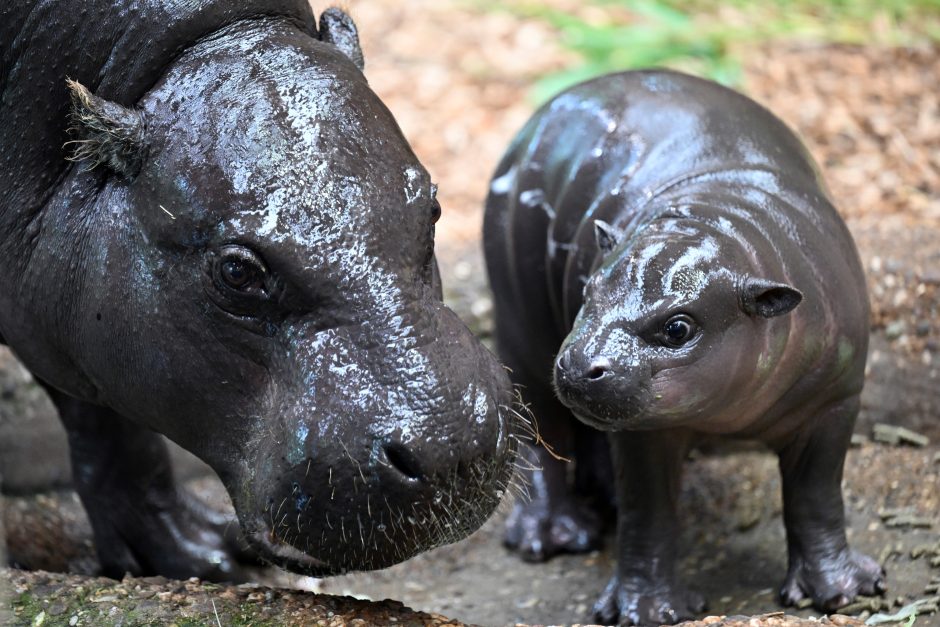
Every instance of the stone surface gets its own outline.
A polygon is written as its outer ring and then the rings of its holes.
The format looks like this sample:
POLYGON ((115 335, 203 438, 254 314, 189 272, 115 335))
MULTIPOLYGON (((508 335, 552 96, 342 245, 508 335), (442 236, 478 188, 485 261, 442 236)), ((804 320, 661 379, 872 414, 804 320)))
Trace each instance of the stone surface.
POLYGON ((233 625, 272 626, 314 625, 327 627, 389 625, 441 627, 450 626, 457 627, 464 624, 439 615, 413 611, 396 601, 371 602, 346 597, 323 595, 300 591, 273 589, 250 585, 224 586, 204 583, 194 579, 185 582, 154 578, 115 580, 39 572, 4 570, 0 572, 0 585, 5 586, 10 594, 10 601, 6 608, 8 625, 58 625, 106 627, 124 625, 233 625))

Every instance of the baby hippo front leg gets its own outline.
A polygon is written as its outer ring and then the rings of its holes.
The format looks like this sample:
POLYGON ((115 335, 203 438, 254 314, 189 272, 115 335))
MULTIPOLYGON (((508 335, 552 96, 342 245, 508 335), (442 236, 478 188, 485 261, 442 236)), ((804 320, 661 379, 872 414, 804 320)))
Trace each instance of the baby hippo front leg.
POLYGON ((780 592, 781 602, 785 605, 795 605, 804 598, 810 598, 818 609, 828 611, 847 605, 858 594, 871 595, 886 592, 885 572, 875 560, 849 548, 846 538, 841 484, 845 454, 859 405, 858 396, 829 407, 807 423, 806 429, 779 451, 783 487, 784 515, 787 534, 789 561, 787 576, 780 592))
POLYGON ((595 619, 604 624, 641 625, 669 624, 692 618, 705 609, 705 601, 700 595, 684 588, 678 580, 677 567, 677 544, 679 530, 677 506, 680 489, 682 465, 690 444, 690 432, 674 429, 648 432, 616 432, 610 434, 618 502, 617 541, 617 564, 615 573, 594 608, 595 619))

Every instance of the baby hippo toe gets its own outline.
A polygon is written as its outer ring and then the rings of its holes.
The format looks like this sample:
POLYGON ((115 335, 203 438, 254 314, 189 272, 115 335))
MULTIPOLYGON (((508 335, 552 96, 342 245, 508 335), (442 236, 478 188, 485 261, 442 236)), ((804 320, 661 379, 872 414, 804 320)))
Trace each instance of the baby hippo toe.
POLYGON ((610 581, 594 607, 594 619, 602 624, 609 625, 639 626, 671 624, 692 619, 706 609, 707 605, 701 594, 678 587, 649 586, 643 583, 624 580, 615 575, 610 581))
POLYGON ((821 559, 812 564, 807 560, 800 560, 791 566, 780 592, 781 603, 786 606, 794 606, 805 598, 811 598, 815 607, 823 611, 832 611, 849 604, 860 594, 868 596, 883 594, 887 589, 884 571, 876 561, 866 555, 847 549, 835 558, 821 559))
POLYGON ((530 502, 517 504, 507 520, 504 544, 527 562, 542 562, 559 553, 583 553, 597 548, 600 542, 601 524, 597 516, 588 508, 574 501, 551 504, 541 499, 535 499, 530 502))

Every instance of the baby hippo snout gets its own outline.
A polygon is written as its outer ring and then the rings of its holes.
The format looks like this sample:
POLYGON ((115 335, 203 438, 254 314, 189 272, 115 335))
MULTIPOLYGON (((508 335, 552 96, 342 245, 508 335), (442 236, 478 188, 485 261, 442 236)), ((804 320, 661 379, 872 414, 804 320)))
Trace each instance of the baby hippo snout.
POLYGON ((559 353, 554 365, 554 384, 560 400, 583 422, 597 429, 608 431, 621 429, 625 423, 638 414, 643 406, 642 401, 645 395, 644 377, 641 367, 624 365, 616 356, 602 354, 598 355, 588 353, 569 346, 559 353))

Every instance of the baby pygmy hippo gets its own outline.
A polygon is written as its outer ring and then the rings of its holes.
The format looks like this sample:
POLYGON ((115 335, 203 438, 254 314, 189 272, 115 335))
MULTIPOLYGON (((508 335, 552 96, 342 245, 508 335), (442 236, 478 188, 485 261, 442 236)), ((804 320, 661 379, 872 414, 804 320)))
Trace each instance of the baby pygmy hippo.
POLYGON ((848 548, 840 484, 845 454, 858 410, 868 343, 869 307, 862 268, 851 235, 835 210, 813 160, 797 138, 779 119, 750 99, 717 84, 675 72, 655 70, 607 75, 567 90, 539 110, 516 137, 493 178, 485 219, 486 260, 494 293, 499 351, 534 411, 546 441, 577 464, 571 486, 564 465, 544 450, 533 450, 532 501, 517 506, 508 523, 506 543, 531 561, 543 560, 555 552, 589 550, 599 535, 598 517, 578 503, 576 492, 616 483, 618 568, 595 606, 596 620, 627 624, 674 623, 704 609, 703 598, 685 588, 677 576, 677 508, 682 462, 698 438, 717 435, 762 440, 780 456, 789 563, 779 597, 786 606, 809 597, 818 609, 834 610, 858 595, 884 592, 884 573, 875 561, 848 548), (599 464, 596 429, 610 434, 612 469, 599 464))

